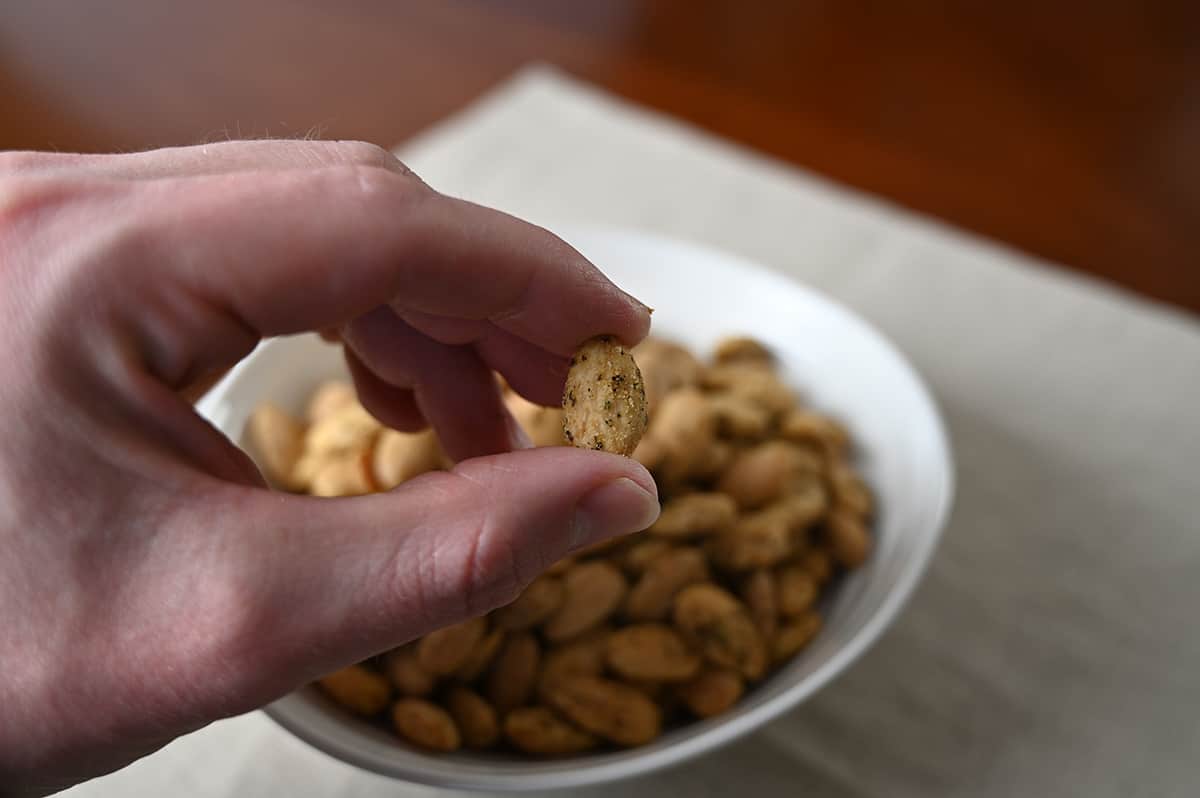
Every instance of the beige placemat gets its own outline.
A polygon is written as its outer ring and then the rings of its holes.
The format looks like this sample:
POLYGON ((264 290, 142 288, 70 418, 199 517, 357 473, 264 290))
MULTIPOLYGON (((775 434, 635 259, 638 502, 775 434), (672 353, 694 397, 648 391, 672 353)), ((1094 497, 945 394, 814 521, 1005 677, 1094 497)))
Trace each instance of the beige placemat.
MULTIPOLYGON (((851 671, 808 703, 752 737, 665 774, 574 794, 647 796, 1186 796, 1200 790, 1200 436, 1200 327, 1186 317, 882 204, 614 100, 547 70, 526 71, 466 111, 401 149, 401 156, 433 186, 546 224, 589 221, 641 228, 707 242, 757 259, 843 300, 890 335, 930 381, 948 417, 960 472, 956 510, 929 576, 900 620, 851 671)), ((73 790, 74 796, 382 796, 444 794, 366 775, 316 753, 255 714, 212 725, 120 773, 73 790)))

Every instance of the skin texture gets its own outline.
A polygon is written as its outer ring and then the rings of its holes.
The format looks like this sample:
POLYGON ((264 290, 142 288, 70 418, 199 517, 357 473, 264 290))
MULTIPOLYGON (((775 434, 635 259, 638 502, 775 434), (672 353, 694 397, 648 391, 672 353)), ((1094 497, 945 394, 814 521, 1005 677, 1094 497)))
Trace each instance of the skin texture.
POLYGON ((650 525, 657 513, 655 483, 629 458, 566 448, 519 451, 491 369, 532 402, 558 404, 569 356, 578 342, 606 332, 634 344, 649 330, 649 313, 555 236, 504 214, 441 196, 381 149, 361 143, 259 141, 111 156, 0 153, 0 416, 8 420, 0 449, 0 765, 5 795, 44 794, 113 770, 212 720, 253 709, 311 680, 437 628, 507 603, 540 571, 576 548, 650 525), (265 336, 320 329, 343 342, 364 405, 382 422, 410 432, 431 423, 458 467, 418 478, 386 494, 325 500, 268 492, 252 462, 192 411, 191 401, 265 336))

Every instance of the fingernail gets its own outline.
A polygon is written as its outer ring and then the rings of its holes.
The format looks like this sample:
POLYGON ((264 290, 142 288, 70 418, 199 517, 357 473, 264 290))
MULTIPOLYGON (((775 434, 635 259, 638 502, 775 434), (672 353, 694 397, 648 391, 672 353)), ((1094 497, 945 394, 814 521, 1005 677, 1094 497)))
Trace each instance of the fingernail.
POLYGON ((647 314, 653 314, 654 309, 630 293, 619 288, 617 289, 634 305, 641 308, 647 312, 647 314))
POLYGON ((613 537, 640 531, 650 526, 658 517, 660 509, 657 497, 629 478, 621 477, 592 490, 577 505, 572 528, 571 543, 572 550, 613 537))
POLYGON ((526 432, 516 420, 511 412, 506 412, 506 418, 505 422, 509 439, 510 447, 513 451, 534 448, 534 444, 526 432))

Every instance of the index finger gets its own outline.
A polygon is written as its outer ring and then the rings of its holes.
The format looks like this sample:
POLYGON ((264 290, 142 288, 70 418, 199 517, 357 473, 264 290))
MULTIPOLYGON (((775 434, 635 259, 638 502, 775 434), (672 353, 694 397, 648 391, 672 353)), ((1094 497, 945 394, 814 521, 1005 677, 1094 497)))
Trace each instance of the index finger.
POLYGON ((547 231, 509 215, 434 192, 414 177, 378 167, 338 166, 306 170, 240 173, 149 181, 128 189, 141 194, 134 223, 155 252, 139 261, 152 272, 142 278, 161 281, 163 267, 197 295, 218 303, 263 337, 338 326, 382 304, 440 316, 487 321, 548 351, 565 355, 591 336, 610 333, 633 345, 648 333, 648 308, 619 289, 575 249, 547 231))

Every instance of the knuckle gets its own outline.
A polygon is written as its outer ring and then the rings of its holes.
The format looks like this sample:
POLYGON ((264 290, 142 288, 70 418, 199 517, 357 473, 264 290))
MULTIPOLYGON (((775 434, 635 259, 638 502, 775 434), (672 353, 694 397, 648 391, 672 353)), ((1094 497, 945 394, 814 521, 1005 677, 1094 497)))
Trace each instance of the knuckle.
POLYGON ((394 171, 401 163, 389 151, 382 147, 373 143, 362 141, 338 141, 330 143, 339 158, 343 162, 370 167, 382 168, 394 171))
POLYGON ((417 564, 414 568, 413 550, 403 547, 388 566, 395 585, 391 593, 404 606, 420 608, 423 621, 434 628, 447 622, 478 616, 512 600, 532 576, 532 570, 513 547, 514 538, 503 519, 494 511, 495 497, 485 484, 452 471, 427 474, 419 479, 442 498, 429 512, 439 515, 448 508, 457 508, 451 528, 423 551, 415 552, 417 564))
POLYGON ((354 164, 339 166, 333 169, 334 179, 339 185, 338 194, 351 201, 357 201, 367 204, 385 203, 390 209, 401 208, 415 203, 431 194, 420 181, 410 180, 392 171, 375 167, 354 164))
POLYGON ((313 142, 312 146, 320 147, 320 158, 331 165, 352 165, 376 169, 410 178, 413 182, 420 183, 419 179, 412 171, 387 149, 371 142, 352 140, 345 141, 313 142))

